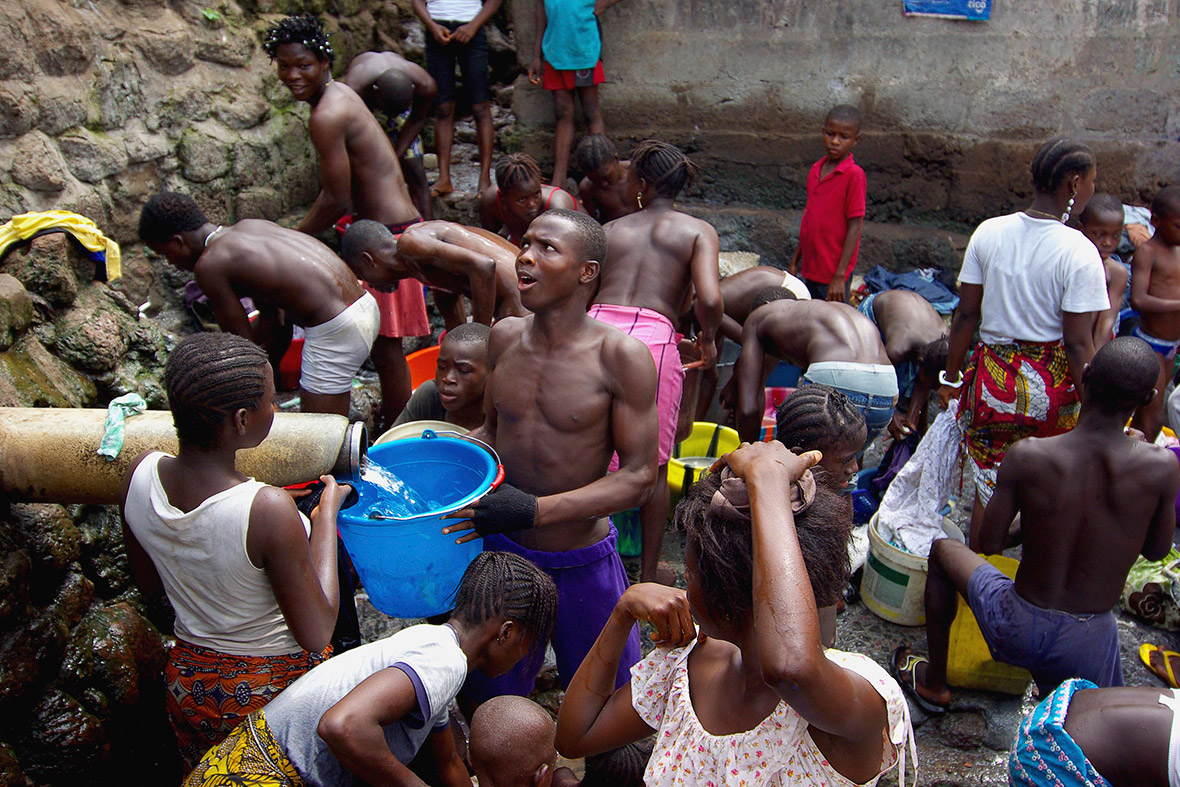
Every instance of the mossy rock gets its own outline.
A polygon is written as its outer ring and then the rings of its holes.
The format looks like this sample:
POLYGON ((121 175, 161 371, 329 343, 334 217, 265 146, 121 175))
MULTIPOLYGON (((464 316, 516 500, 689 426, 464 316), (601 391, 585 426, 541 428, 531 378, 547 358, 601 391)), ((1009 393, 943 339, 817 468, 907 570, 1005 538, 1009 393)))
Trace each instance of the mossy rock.
POLYGON ((113 370, 127 353, 131 337, 138 327, 131 317, 108 298, 99 298, 98 293, 106 289, 105 285, 97 285, 85 291, 75 307, 56 321, 57 335, 56 353, 59 357, 81 370, 96 373, 101 373, 113 370))
POLYGON ((97 394, 97 389, 92 381, 52 354, 29 332, 6 352, 0 353, 0 405, 35 407, 83 407, 93 403, 97 394))
POLYGON ((51 688, 41 698, 24 728, 25 734, 16 746, 22 769, 36 781, 80 783, 85 780, 109 755, 109 743, 99 719, 91 714, 72 696, 56 688, 51 688))

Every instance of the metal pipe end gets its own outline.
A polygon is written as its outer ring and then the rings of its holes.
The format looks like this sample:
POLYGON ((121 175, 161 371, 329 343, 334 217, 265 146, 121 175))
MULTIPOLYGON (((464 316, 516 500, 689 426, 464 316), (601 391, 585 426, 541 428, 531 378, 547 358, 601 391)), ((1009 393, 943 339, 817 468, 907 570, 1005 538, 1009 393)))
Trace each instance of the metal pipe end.
POLYGON ((347 477, 359 477, 361 461, 367 456, 368 440, 367 427, 362 421, 350 423, 346 429, 340 451, 333 469, 333 475, 339 479, 347 477))

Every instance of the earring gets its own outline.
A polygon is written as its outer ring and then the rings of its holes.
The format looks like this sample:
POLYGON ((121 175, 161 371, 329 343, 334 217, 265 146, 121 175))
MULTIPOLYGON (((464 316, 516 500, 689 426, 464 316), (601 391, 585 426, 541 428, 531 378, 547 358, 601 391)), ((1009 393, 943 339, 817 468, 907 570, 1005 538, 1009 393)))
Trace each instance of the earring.
POLYGON ((1076 194, 1071 194, 1071 197, 1068 203, 1067 208, 1061 219, 1062 223, 1068 222, 1074 206, 1076 194))
POLYGON ((643 208, 642 197, 642 193, 637 193, 637 201, 639 209, 642 210, 643 208))

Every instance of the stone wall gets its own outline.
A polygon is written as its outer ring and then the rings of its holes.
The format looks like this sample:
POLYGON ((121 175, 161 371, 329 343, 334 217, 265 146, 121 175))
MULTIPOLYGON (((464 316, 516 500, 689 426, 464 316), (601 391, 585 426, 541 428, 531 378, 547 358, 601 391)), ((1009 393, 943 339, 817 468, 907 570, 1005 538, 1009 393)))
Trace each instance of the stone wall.
MULTIPOLYGON (((1163 0, 1050 0, 995 3, 992 21, 981 23, 903 17, 900 0, 840 0, 824 3, 789 0, 623 0, 601 16, 607 83, 599 90, 608 129, 624 150, 641 137, 657 136, 681 145, 706 167, 697 195, 711 201, 798 208, 804 204, 806 168, 823 154, 819 133, 826 110, 837 102, 859 105, 866 120, 855 156, 869 174, 869 218, 885 221, 905 217, 970 224, 1014 207, 1030 194, 1027 165, 1040 142, 1060 132, 1080 137, 1093 145, 1100 161, 1100 187, 1138 201, 1147 200, 1163 184, 1180 181, 1180 94, 1175 88, 1180 72, 1180 5, 1163 0)), ((525 149, 550 162, 552 102, 546 92, 519 79, 514 106, 519 122, 534 131, 521 137, 525 149)), ((520 0, 514 8, 519 56, 526 66, 532 54, 534 0, 520 0)))

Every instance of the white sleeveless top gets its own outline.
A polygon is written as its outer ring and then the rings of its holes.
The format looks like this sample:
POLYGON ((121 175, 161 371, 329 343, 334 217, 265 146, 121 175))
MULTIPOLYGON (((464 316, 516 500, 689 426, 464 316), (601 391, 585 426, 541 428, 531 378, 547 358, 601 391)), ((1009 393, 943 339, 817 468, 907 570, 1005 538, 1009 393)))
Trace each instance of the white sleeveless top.
MULTIPOLYGON (((209 497, 187 514, 171 504, 159 479, 158 464, 164 453, 151 453, 142 460, 132 476, 124 508, 125 519, 134 536, 150 556, 176 614, 175 635, 186 642, 228 654, 263 656, 293 653, 302 651, 284 620, 264 569, 253 566, 245 550, 251 505, 258 491, 268 485, 251 479, 209 497)), ((301 514, 305 529, 310 533, 310 522, 301 514)))

